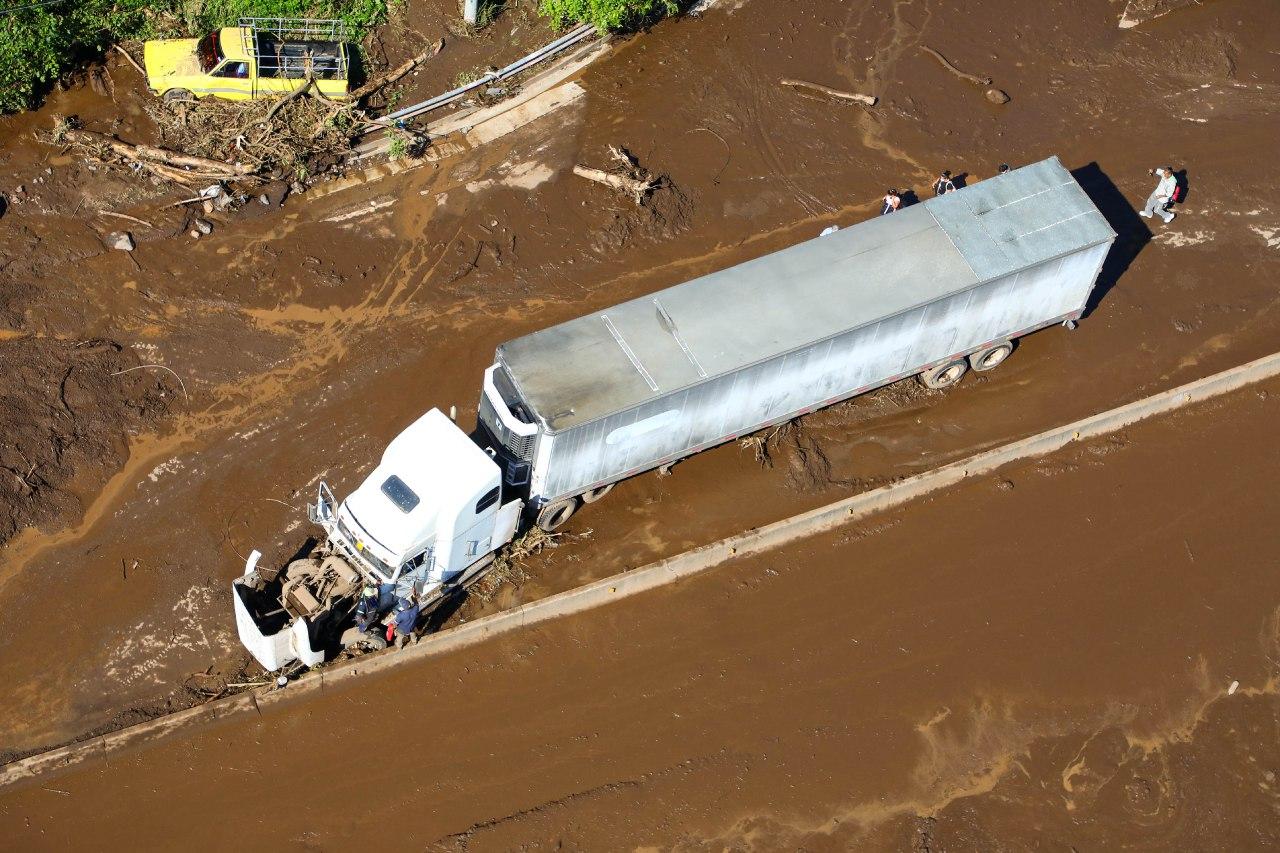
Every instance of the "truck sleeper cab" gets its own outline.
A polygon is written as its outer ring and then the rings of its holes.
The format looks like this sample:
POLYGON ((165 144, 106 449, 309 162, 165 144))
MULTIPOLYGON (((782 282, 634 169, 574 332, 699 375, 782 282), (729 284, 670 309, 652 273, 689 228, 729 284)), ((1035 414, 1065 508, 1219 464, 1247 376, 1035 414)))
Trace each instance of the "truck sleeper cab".
POLYGON ((297 658, 311 665, 323 660, 325 648, 333 645, 364 585, 393 585, 399 598, 416 598, 426 613, 450 591, 474 580, 492 558, 492 553, 514 537, 524 504, 519 498, 503 502, 500 470, 491 457, 436 408, 431 410, 405 429, 387 447, 378 465, 345 500, 337 504, 327 484, 319 484, 317 503, 309 509, 311 520, 325 530, 326 540, 309 558, 291 564, 274 578, 258 570, 255 557, 248 562, 244 575, 232 584, 240 640, 263 666, 272 671, 297 658))

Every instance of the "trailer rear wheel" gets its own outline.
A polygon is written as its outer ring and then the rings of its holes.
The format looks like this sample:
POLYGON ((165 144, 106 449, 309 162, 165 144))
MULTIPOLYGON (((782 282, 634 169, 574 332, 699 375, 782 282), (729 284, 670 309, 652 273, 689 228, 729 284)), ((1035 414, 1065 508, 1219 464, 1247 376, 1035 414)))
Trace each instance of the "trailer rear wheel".
POLYGON ((581 495, 581 500, 583 504, 588 504, 596 502, 606 496, 614 487, 615 483, 610 483, 587 491, 581 495))
POLYGON ((993 369, 1003 363, 1013 351, 1013 343, 1009 341, 1004 341, 969 356, 970 367, 976 372, 983 372, 993 369))
POLYGON ((925 387, 936 390, 946 389, 958 383, 968 369, 968 363, 964 358, 956 360, 930 369, 919 374, 919 380, 925 387))
POLYGON ((575 497, 565 499, 551 503, 543 507, 538 514, 536 522, 537 526, 547 532, 551 532, 561 527, 571 518, 578 508, 579 500, 575 497))

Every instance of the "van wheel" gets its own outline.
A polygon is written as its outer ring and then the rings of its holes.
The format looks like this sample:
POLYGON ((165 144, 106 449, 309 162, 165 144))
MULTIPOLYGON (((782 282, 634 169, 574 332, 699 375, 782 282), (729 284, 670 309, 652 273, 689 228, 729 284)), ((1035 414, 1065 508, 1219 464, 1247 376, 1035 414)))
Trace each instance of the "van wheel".
POLYGON ((587 491, 581 495, 581 500, 583 504, 591 504, 603 498, 613 489, 615 484, 611 483, 587 491))
POLYGON ((188 90, 179 88, 175 89, 170 89, 164 92, 161 99, 166 103, 170 104, 182 102, 191 102, 196 101, 193 93, 188 90))
POLYGON ((983 372, 993 369, 1003 363, 1013 351, 1013 342, 1005 341, 987 348, 977 353, 971 354, 968 359, 971 368, 976 372, 983 372))
POLYGON ((925 387, 935 390, 940 390, 948 388, 958 383, 968 369, 968 362, 962 358, 936 367, 919 374, 919 380, 925 387))
POLYGON ((562 527, 573 515, 577 510, 579 503, 578 498, 567 498, 544 506, 538 514, 536 522, 537 526, 545 531, 550 532, 562 527))

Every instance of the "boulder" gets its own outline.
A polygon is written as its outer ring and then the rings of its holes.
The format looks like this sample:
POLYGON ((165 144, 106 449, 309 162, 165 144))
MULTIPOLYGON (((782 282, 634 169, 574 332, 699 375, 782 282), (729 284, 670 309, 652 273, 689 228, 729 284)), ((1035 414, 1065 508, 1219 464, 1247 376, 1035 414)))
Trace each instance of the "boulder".
POLYGON ((104 239, 104 243, 108 248, 128 252, 132 252, 135 247, 135 242, 132 237, 128 232, 114 232, 107 235, 104 239))

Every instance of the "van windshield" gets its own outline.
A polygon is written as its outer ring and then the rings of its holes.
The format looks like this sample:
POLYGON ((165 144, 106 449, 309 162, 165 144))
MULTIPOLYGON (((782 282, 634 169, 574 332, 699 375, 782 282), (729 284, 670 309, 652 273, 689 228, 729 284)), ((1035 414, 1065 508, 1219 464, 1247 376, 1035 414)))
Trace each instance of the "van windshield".
POLYGON ((414 492, 397 475, 391 475, 381 485, 381 490, 399 509, 407 514, 413 510, 420 502, 419 496, 414 492))
POLYGON ((199 42, 197 53, 201 69, 205 73, 211 72, 225 57, 220 48, 218 32, 214 32, 208 35, 199 42))

